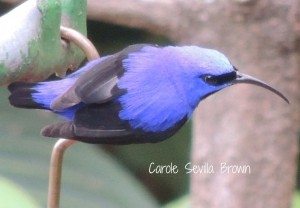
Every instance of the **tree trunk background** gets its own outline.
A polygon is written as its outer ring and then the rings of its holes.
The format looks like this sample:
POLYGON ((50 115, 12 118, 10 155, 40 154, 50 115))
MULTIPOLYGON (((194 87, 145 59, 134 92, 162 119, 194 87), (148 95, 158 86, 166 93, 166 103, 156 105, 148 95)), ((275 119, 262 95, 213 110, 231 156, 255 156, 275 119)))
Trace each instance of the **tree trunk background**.
POLYGON ((194 115, 192 160, 193 164, 202 165, 206 163, 214 165, 215 174, 191 174, 191 193, 192 207, 229 208, 263 208, 267 207, 282 208, 288 208, 294 191, 298 145, 297 141, 300 119, 300 96, 299 92, 300 80, 300 6, 297 0, 204 0, 200 1, 170 0, 152 0, 148 1, 136 0, 125 0, 121 2, 117 0, 88 0, 88 15, 91 19, 145 29, 151 32, 164 35, 180 44, 193 44, 217 49, 225 53, 230 59, 232 63, 242 71, 266 81, 287 95, 292 104, 288 105, 271 93, 255 86, 245 85, 234 86, 205 100, 194 115), (219 167, 222 162, 234 165, 250 165, 252 174, 220 174, 219 167))
POLYGON ((192 207, 229 208, 263 208, 267 207, 286 208, 290 206, 295 183, 297 148, 297 132, 299 128, 299 108, 300 104, 299 89, 300 82, 299 57, 299 48, 297 44, 297 15, 299 7, 296 0, 277 1, 265 0, 239 1, 228 0, 218 1, 132 1, 128 0, 120 5, 118 1, 96 1, 89 1, 89 17, 94 19, 146 29, 156 33, 162 34, 181 44, 195 44, 218 49, 226 54, 241 71, 260 78, 266 81, 282 91, 290 98, 291 104, 287 105, 275 96, 264 90, 253 86, 243 85, 235 86, 209 98, 201 104, 194 116, 192 162, 201 165, 207 163, 214 165, 215 174, 191 174, 191 193, 192 207), (222 162, 234 165, 250 165, 252 174, 221 174, 218 168, 222 162))

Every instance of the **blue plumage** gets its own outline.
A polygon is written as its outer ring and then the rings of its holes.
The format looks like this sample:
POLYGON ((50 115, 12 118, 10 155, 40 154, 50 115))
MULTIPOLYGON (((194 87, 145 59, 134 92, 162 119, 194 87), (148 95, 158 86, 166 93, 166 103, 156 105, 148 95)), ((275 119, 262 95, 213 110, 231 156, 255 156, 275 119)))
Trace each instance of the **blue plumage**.
POLYGON ((217 51, 193 46, 179 47, 175 47, 171 46, 163 48, 159 48, 151 46, 147 46, 141 50, 130 54, 127 58, 123 60, 123 65, 125 72, 123 76, 118 83, 118 87, 122 89, 126 89, 128 92, 119 98, 123 109, 120 113, 121 118, 129 121, 133 128, 141 128, 146 131, 163 131, 173 126, 178 121, 186 116, 190 117, 193 111, 198 104, 201 98, 208 93, 218 90, 226 86, 209 86, 201 79, 201 75, 210 73, 216 75, 232 71, 235 71, 226 57, 217 51))
POLYGON ((189 46, 177 47, 173 46, 161 47, 150 45, 134 45, 126 48, 118 53, 90 62, 77 71, 62 79, 31 84, 21 83, 15 83, 9 86, 11 93, 10 100, 11 104, 18 107, 47 109, 66 118, 65 122, 47 126, 42 131, 43 136, 71 138, 85 142, 98 143, 120 144, 154 142, 162 141, 175 133, 185 122, 190 117, 200 101, 210 95, 224 88, 237 83, 247 83, 259 85, 272 91, 287 101, 282 94, 264 83, 252 77, 239 73, 236 69, 223 54, 215 50, 202 48, 195 46, 189 46))
MULTIPOLYGON (((30 88, 34 91, 31 95, 32 99, 37 103, 43 107, 47 109, 51 110, 51 104, 53 100, 60 96, 68 90, 77 80, 80 76, 81 75, 86 72, 92 68, 96 65, 101 63, 103 60, 107 58, 108 57, 103 57, 96 60, 92 61, 88 63, 83 67, 71 74, 60 80, 52 81, 41 82, 34 85, 30 88)), ((84 102, 79 104, 75 105, 60 111, 54 111, 55 113, 60 115, 68 120, 70 120, 74 119, 74 115, 78 109, 84 106, 84 102)))

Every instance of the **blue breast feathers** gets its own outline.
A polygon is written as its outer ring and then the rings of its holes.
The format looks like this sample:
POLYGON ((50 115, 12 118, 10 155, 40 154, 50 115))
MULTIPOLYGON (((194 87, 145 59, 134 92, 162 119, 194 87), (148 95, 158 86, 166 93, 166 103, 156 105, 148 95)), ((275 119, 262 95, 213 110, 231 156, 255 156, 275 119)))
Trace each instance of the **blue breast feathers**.
POLYGON ((187 82, 187 78, 183 72, 182 67, 183 67, 178 60, 180 57, 180 53, 172 47, 159 48, 147 46, 142 49, 141 51, 129 54, 127 59, 123 60, 123 65, 125 72, 123 76, 118 83, 118 87, 122 89, 126 89, 127 93, 123 95, 119 98, 122 108, 119 114, 120 118, 124 120, 128 120, 133 128, 140 128, 145 131, 156 132, 167 130, 173 126, 183 118, 190 115, 194 109, 190 104, 188 99, 186 90, 192 86, 187 82))

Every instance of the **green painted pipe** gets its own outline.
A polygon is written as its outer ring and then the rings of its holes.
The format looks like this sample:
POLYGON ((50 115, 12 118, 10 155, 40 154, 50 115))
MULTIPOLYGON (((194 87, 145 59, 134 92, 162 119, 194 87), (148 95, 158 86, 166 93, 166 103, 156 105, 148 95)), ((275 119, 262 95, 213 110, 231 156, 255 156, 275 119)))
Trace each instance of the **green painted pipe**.
POLYGON ((86 0, 28 0, 0 18, 0 86, 6 85, 15 81, 39 81, 44 79, 55 72, 62 76, 68 68, 76 68, 84 58, 83 52, 73 44, 67 44, 62 42, 60 36, 60 25, 70 27, 86 35, 86 0))

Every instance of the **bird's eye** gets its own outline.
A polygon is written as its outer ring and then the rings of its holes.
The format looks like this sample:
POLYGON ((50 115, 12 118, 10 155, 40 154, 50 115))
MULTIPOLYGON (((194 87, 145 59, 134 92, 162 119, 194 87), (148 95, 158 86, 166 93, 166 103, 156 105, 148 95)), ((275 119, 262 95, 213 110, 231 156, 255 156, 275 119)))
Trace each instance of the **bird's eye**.
POLYGON ((230 82, 236 79, 237 74, 236 71, 232 71, 234 72, 231 72, 219 75, 213 75, 209 74, 203 75, 201 77, 204 82, 210 85, 222 85, 230 82))
POLYGON ((204 81, 207 83, 211 85, 217 85, 218 81, 216 77, 211 75, 207 75, 205 76, 204 77, 204 81))

